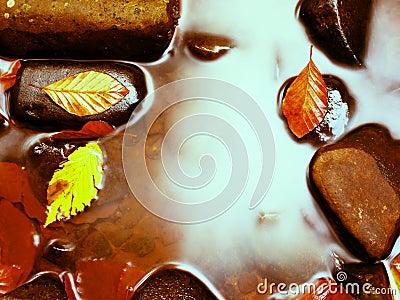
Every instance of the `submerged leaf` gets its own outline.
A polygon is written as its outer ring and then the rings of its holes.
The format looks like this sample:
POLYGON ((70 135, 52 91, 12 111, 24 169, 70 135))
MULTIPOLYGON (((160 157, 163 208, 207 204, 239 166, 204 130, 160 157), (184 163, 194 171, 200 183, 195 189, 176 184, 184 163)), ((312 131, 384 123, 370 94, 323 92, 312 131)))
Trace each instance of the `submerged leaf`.
POLYGON ((101 137, 106 136, 114 132, 114 128, 106 122, 100 121, 88 121, 79 131, 71 130, 64 130, 52 136, 53 139, 89 139, 101 137))
POLYGON ((78 116, 83 116, 99 114, 105 111, 122 100, 129 92, 129 90, 117 80, 108 74, 94 71, 86 71, 88 72, 79 73, 51 84, 43 88, 39 87, 50 96, 53 101, 68 112, 78 116))
POLYGON ((73 216, 84 210, 85 207, 90 205, 91 201, 96 198, 103 176, 103 155, 101 150, 97 143, 90 143, 83 147, 80 147, 68 156, 68 160, 60 165, 60 169, 55 172, 49 184, 47 191, 48 208, 47 217, 44 227, 48 226, 50 223, 73 216))
POLYGON ((310 53, 310 60, 306 67, 301 72, 290 86, 283 100, 282 107, 282 111, 287 119, 289 127, 294 134, 299 138, 301 138, 316 128, 323 120, 328 110, 328 98, 326 85, 320 72, 312 60, 312 47, 310 53))
POLYGON ((13 203, 19 203, 23 204, 25 213, 31 218, 35 218, 44 223, 45 218, 44 205, 38 200, 33 191, 29 182, 28 176, 28 172, 23 168, 14 163, 8 162, 0 162, 0 200, 7 200, 13 203))

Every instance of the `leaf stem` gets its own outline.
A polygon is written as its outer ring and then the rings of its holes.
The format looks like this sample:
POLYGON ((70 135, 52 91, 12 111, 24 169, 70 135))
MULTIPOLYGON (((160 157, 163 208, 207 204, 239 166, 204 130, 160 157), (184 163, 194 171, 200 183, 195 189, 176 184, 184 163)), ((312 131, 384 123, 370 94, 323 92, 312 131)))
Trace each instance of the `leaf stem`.
POLYGON ((33 84, 28 84, 28 86, 40 89, 42 89, 44 88, 33 84))

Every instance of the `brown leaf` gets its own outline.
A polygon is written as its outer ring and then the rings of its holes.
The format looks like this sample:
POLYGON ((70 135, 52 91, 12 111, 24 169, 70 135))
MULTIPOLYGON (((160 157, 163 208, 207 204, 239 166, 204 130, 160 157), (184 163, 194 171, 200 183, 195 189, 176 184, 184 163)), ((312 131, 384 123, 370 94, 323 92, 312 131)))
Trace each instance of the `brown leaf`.
POLYGON ((101 137, 106 136, 114 132, 114 128, 106 122, 100 121, 88 121, 79 131, 71 130, 65 130, 52 136, 53 139, 89 139, 101 137))
POLYGON ((301 138, 316 128, 323 120, 328 110, 328 99, 326 85, 322 77, 322 75, 312 60, 312 46, 310 52, 310 60, 306 67, 301 72, 290 86, 283 100, 282 107, 282 111, 287 119, 289 127, 294 134, 299 138, 301 138))
POLYGON ((11 63, 9 67, 5 72, 1 72, 1 69, 0 72, 0 89, 5 91, 12 87, 15 84, 16 80, 16 75, 21 65, 19 60, 16 60, 11 63))
POLYGON ((45 87, 31 86, 42 89, 57 104, 68 112, 78 116, 85 116, 98 114, 105 111, 122 100, 129 92, 129 90, 117 80, 108 74, 94 71, 86 71, 88 72, 79 73, 51 84, 45 87))

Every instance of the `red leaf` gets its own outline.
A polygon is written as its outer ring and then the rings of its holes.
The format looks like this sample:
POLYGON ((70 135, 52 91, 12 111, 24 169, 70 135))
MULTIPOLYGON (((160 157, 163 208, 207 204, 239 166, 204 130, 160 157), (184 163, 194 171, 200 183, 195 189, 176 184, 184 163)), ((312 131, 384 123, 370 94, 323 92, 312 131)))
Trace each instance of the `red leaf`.
POLYGON ((145 272, 134 266, 130 264, 127 264, 122 271, 122 273, 118 287, 117 292, 117 296, 116 300, 122 300, 131 299, 133 295, 133 291, 136 284, 144 277, 145 273, 145 272))
POLYGON ((36 253, 36 247, 34 246, 33 233, 33 228, 28 218, 8 201, 2 199, 0 202, 0 295, 11 291, 25 282, 33 267, 36 253))
POLYGON ((76 282, 78 291, 82 299, 87 299, 108 300, 116 298, 117 290, 123 267, 122 264, 114 262, 97 260, 93 260, 91 261, 82 261, 77 264, 77 273, 76 278, 80 278, 76 282), (100 281, 102 284, 98 285, 100 281))
POLYGON ((299 138, 301 138, 316 128, 323 120, 328 110, 328 98, 326 85, 320 72, 312 60, 312 46, 310 52, 310 60, 306 67, 301 72, 290 86, 283 100, 282 107, 282 111, 287 119, 289 127, 294 134, 299 138))
POLYGON ((18 266, 6 265, 4 265, 0 264, 0 296, 5 294, 15 289, 18 285, 18 283, 23 281, 24 279, 24 272, 22 268, 18 266))
POLYGON ((85 299, 89 300, 93 299, 100 300, 104 299, 105 300, 113 299, 120 300, 130 299, 133 288, 145 274, 143 271, 129 264, 125 264, 120 262, 103 260, 91 260, 87 261, 81 261, 76 264, 76 274, 66 273, 63 275, 63 279, 68 296, 71 299, 85 299))
POLYGON ((45 206, 37 199, 32 190, 29 181, 27 171, 23 169, 15 163, 7 162, 0 162, 0 199, 4 199, 14 203, 22 203, 28 216, 36 219, 43 223, 46 219, 45 206))
POLYGON ((23 194, 23 183, 24 182, 23 175, 23 171, 20 166, 14 163, 8 162, 0 162, 0 199, 5 199, 13 203, 22 202, 23 194))
POLYGON ((89 121, 83 126, 81 130, 77 131, 71 130, 65 130, 52 136, 53 139, 89 139, 101 137, 111 134, 115 130, 112 126, 105 122, 101 121, 89 121))
POLYGON ((16 75, 21 65, 19 60, 15 60, 10 64, 9 69, 2 73, 0 69, 0 90, 6 91, 14 85, 16 81, 16 75))
POLYGON ((38 198, 36 197, 31 189, 30 185, 27 178, 25 176, 26 180, 24 184, 23 197, 23 203, 24 209, 26 213, 30 218, 34 218, 38 220, 43 225, 46 219, 46 208, 38 198))

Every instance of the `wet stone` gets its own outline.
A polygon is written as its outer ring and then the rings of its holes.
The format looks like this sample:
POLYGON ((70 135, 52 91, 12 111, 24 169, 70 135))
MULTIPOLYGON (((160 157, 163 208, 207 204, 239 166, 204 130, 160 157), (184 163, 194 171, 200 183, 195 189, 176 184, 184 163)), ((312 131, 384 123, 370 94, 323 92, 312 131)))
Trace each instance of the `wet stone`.
POLYGON ((243 273, 242 273, 239 279, 238 284, 239 289, 242 294, 247 294, 256 291, 258 283, 258 279, 257 278, 253 273, 245 272, 243 273))
POLYGON ((122 248, 123 251, 130 252, 138 256, 139 257, 143 257, 149 254, 154 251, 155 245, 155 243, 154 238, 148 237, 139 237, 131 240, 126 243, 122 248))
POLYGON ((387 272, 383 263, 372 264, 366 263, 350 263, 348 264, 344 264, 338 269, 334 270, 334 276, 338 284, 344 287, 346 291, 350 294, 357 300, 391 300, 394 291, 391 286, 387 272))
POLYGON ((109 243, 102 233, 97 231, 93 231, 83 242, 81 246, 78 251, 81 257, 85 259, 99 259, 109 257, 113 251, 109 243))
POLYGON ((11 89, 10 100, 10 114, 12 119, 20 126, 47 131, 58 131, 64 129, 80 129, 87 121, 103 121, 113 126, 125 124, 129 119, 133 111, 139 103, 147 95, 147 88, 144 74, 140 68, 132 64, 127 64, 107 62, 81 62, 56 60, 52 61, 46 60, 44 61, 24 61, 17 74, 17 80, 15 86, 11 89), (45 87, 50 84, 66 78, 73 75, 88 71, 95 71, 105 73, 115 78, 130 91, 122 100, 105 111, 101 113, 87 116, 78 116, 68 112, 58 105, 43 91, 39 88, 31 86, 45 87))
POLYGON ((119 247, 123 244, 131 237, 132 233, 131 231, 125 228, 122 224, 118 224, 107 222, 101 222, 103 223, 96 224, 96 229, 102 233, 106 238, 113 246, 118 248, 119 247))
MULTIPOLYGON (((337 139, 346 131, 347 125, 355 109, 355 103, 354 99, 349 92, 347 87, 342 80, 335 76, 331 75, 322 75, 327 88, 328 98, 328 110, 322 122, 313 130, 302 138, 299 141, 310 143, 316 146, 320 146, 329 142, 335 141, 337 139)), ((280 107, 288 89, 295 79, 295 77, 290 78, 283 84, 280 92, 278 101, 280 107)), ((282 119, 286 120, 282 113, 282 119)))
POLYGON ((185 45, 191 54, 196 58, 201 60, 210 61, 215 60, 221 57, 226 54, 235 47, 234 42, 230 38, 223 36, 206 33, 194 32, 187 32, 184 37, 184 41, 185 45))
POLYGON ((304 0, 300 3, 299 10, 299 19, 303 24, 310 39, 313 43, 324 51, 327 56, 335 62, 349 66, 355 67, 359 67, 363 66, 364 54, 368 37, 368 29, 371 16, 372 0, 304 0))
POLYGON ((51 241, 45 250, 44 257, 51 262, 64 269, 65 270, 73 270, 75 266, 75 248, 76 248, 75 244, 67 240, 58 239, 51 241))
POLYGON ((217 299, 205 285, 201 281, 191 274, 180 270, 169 270, 167 269, 158 271, 150 276, 137 290, 131 300, 143 300, 166 299, 171 299, 182 300, 186 299, 195 300, 212 300, 217 299))
POLYGON ((394 141, 386 128, 375 124, 368 124, 355 129, 335 144, 321 148, 314 154, 309 167, 309 178, 310 186, 317 202, 339 238, 345 246, 361 259, 372 261, 383 259, 389 255, 399 233, 400 207, 400 154, 398 142, 394 141))
POLYGON ((49 275, 41 275, 35 279, 21 286, 5 296, 0 299, 5 300, 20 300, 24 299, 37 300, 55 300, 53 299, 62 300, 68 300, 64 287, 62 283, 57 277, 49 275))
POLYGON ((16 2, 12 10, 5 5, 0 5, 0 56, 23 58, 61 58, 84 59, 114 59, 134 61, 154 61, 161 57, 170 45, 180 14, 180 0, 163 1, 153 0, 137 0, 131 1, 119 0, 111 1, 103 0, 93 1, 65 0, 25 0, 16 2))
POLYGON ((7 123, 4 117, 0 114, 0 130, 5 127, 6 127, 7 123))

